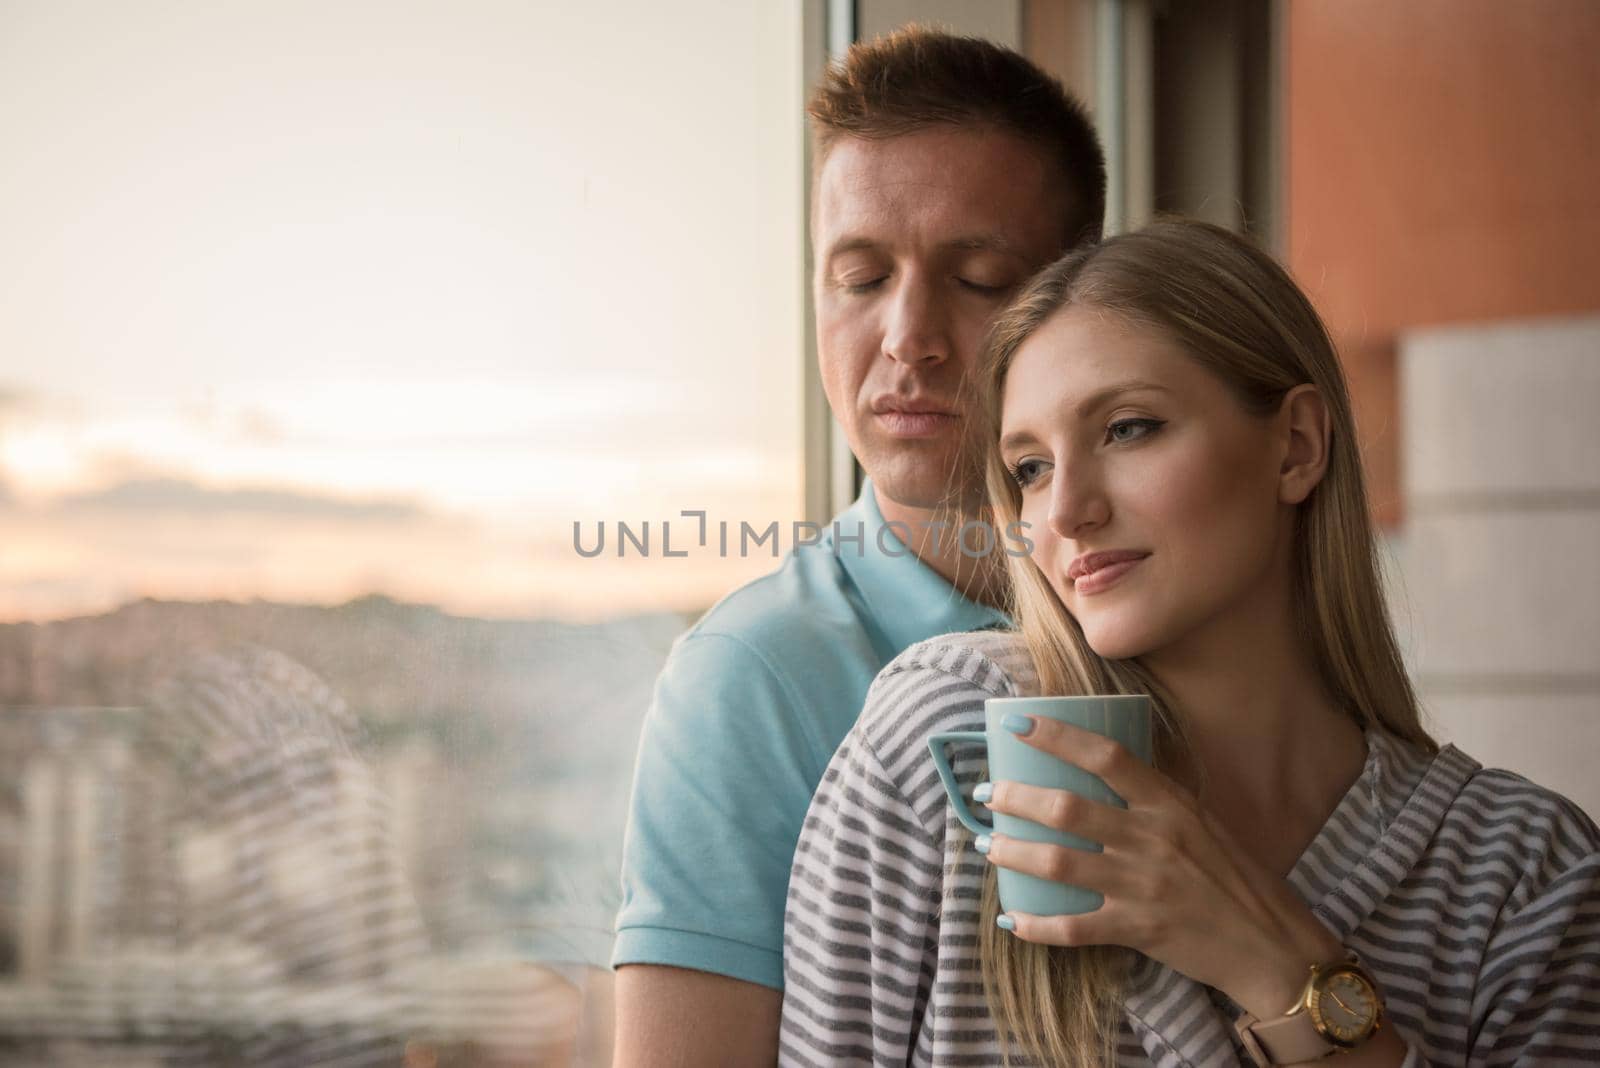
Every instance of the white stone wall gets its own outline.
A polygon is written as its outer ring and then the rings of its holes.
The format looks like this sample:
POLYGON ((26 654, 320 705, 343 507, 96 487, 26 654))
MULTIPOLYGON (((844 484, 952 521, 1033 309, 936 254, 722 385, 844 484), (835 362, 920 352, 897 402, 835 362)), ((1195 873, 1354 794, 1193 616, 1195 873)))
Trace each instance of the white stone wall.
POLYGON ((1410 660, 1436 733, 1490 766, 1507 767, 1566 795, 1600 819, 1600 557, 1600 316, 1437 328, 1405 335, 1400 345, 1401 449, 1406 522, 1392 547, 1400 567, 1394 600, 1410 660))

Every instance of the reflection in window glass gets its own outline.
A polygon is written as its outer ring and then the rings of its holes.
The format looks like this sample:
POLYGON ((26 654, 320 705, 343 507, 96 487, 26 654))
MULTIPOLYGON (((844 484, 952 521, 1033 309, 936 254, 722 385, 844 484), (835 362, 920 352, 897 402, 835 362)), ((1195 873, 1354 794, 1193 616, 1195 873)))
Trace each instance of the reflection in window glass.
POLYGON ((607 1063, 606 975, 623 823, 638 727, 669 644, 698 613, 788 549, 800 505, 802 184, 798 5, 275 5, 146 8, 38 0, 0 12, 0 353, 0 862, 0 1065, 563 1065, 607 1063), (782 540, 741 546, 741 523, 760 533, 776 522, 782 540))

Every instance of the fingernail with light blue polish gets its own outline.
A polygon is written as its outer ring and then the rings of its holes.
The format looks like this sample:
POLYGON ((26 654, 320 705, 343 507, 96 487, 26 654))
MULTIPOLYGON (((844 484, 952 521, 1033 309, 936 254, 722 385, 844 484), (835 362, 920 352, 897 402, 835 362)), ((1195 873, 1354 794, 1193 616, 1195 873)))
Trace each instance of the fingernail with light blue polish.
POLYGON ((1014 930, 1016 925, 1014 920, 1007 915, 1002 914, 997 917, 997 926, 1002 929, 1010 931, 1014 930))
POLYGON ((992 842, 991 836, 987 834, 979 835, 975 842, 975 848, 981 854, 988 854, 990 850, 992 842))
POLYGON ((1033 728, 1033 718, 1017 713, 1008 713, 1001 722, 1003 728, 1020 736, 1026 736, 1033 728))
POLYGON ((973 796, 974 801, 981 803, 987 803, 992 799, 993 793, 993 784, 990 782, 982 782, 977 785, 974 791, 973 796))

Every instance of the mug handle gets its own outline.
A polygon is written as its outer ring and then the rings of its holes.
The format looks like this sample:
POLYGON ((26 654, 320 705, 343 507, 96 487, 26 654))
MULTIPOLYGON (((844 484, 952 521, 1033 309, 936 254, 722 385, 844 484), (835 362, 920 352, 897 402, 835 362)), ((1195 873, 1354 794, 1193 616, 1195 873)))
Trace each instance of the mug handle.
POLYGON ((978 821, 971 811, 962 795, 959 784, 945 753, 945 746, 949 744, 973 743, 980 744, 987 743, 985 732, 942 732, 929 737, 928 744, 934 763, 959 820, 975 834, 984 835, 992 833, 993 827, 978 821))

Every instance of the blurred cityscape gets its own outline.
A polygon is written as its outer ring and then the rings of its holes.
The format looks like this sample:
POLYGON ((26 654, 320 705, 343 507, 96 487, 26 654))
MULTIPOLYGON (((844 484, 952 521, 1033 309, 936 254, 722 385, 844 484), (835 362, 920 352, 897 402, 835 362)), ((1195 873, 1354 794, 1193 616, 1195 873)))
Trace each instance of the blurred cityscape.
POLYGON ((0 626, 0 1065, 564 1065, 585 1063, 578 1048, 587 963, 604 964, 609 948, 627 792, 640 722, 655 675, 686 618, 663 613, 590 626, 455 618, 435 609, 370 597, 332 608, 268 604, 138 602, 101 617, 0 626))

